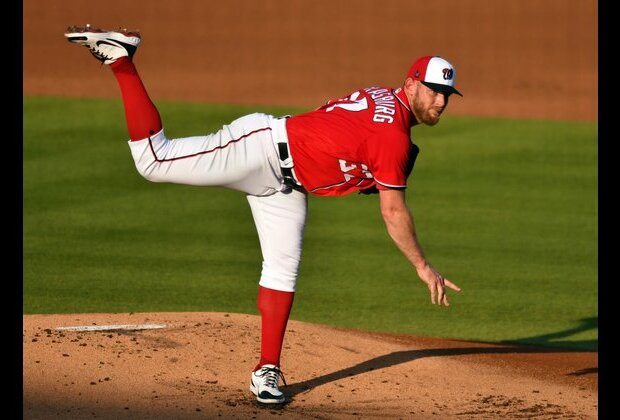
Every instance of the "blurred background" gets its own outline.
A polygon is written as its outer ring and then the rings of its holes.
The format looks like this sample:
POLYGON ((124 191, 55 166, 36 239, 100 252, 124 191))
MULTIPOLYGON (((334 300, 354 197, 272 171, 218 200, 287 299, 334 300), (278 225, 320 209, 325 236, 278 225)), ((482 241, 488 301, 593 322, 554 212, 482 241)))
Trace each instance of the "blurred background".
POLYGON ((198 0, 157 0, 141 1, 109 0, 104 3, 23 0, 23 90, 25 95, 91 96, 116 98, 118 93, 113 78, 96 73, 96 62, 83 59, 83 51, 68 47, 63 35, 66 26, 90 24, 108 29, 123 27, 140 30, 144 40, 135 60, 153 98, 164 100, 184 100, 214 103, 283 105, 313 108, 328 100, 370 85, 399 86, 415 58, 425 55, 441 55, 456 65, 458 86, 465 98, 452 98, 449 115, 495 116, 592 121, 597 120, 597 2, 593 0, 445 0, 440 2, 401 0, 313 0, 229 0, 225 2, 198 0))

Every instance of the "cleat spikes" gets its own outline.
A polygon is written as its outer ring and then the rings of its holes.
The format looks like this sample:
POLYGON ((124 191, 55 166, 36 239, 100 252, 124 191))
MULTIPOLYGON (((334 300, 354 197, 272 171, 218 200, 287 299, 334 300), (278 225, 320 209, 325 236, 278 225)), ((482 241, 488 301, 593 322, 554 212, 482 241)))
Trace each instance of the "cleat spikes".
POLYGON ((120 58, 125 57, 132 59, 142 39, 139 33, 135 31, 131 32, 125 28, 121 28, 116 31, 108 31, 88 24, 85 26, 69 26, 64 34, 67 41, 86 47, 93 56, 99 61, 104 64, 109 65, 115 62, 120 58))

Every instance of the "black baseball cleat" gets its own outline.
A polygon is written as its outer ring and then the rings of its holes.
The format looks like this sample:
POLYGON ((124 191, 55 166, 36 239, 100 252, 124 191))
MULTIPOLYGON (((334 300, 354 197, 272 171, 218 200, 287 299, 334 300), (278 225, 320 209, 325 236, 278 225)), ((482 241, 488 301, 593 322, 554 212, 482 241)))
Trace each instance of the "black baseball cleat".
POLYGON ((141 35, 137 32, 130 32, 125 29, 120 29, 117 31, 109 31, 98 28, 94 28, 87 24, 83 27, 73 26, 68 28, 64 35, 68 41, 80 45, 87 47, 93 56, 104 64, 108 65, 113 63, 121 57, 127 57, 132 58, 141 42, 141 35))

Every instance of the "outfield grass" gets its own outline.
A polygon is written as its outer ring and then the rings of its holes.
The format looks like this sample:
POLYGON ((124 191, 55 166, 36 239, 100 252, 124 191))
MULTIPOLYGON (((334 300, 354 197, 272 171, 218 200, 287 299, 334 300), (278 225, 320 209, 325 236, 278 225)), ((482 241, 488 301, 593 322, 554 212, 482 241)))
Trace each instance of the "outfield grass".
MULTIPOLYGON (((310 197, 304 253, 292 319, 352 328, 495 342, 509 341, 588 350, 598 349, 597 252, 597 125, 588 123, 452 117, 448 113, 436 127, 415 127, 412 134, 421 151, 406 192, 425 251, 435 267, 463 288, 460 294, 452 293, 450 308, 431 306, 428 291, 388 237, 379 212, 377 196, 310 197)), ((224 311, 256 314, 255 301, 261 258, 258 240, 244 194, 223 189, 149 183, 137 174, 127 145, 123 110, 120 101, 24 97, 23 116, 23 313, 186 311, 224 311)), ((237 117, 255 111, 284 115, 301 109, 221 106, 157 102, 170 138, 208 133, 237 117)))

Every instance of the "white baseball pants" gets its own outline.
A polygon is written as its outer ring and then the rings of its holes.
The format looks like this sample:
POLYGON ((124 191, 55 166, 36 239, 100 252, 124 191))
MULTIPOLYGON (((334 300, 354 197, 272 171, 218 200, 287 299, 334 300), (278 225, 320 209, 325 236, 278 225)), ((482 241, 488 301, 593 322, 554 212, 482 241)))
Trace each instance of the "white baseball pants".
POLYGON ((214 133, 207 135, 173 139, 167 139, 163 130, 150 137, 141 140, 128 142, 137 170, 145 179, 155 182, 163 182, 199 186, 218 186, 246 192, 258 233, 263 257, 263 266, 259 284, 264 287, 294 293, 300 263, 304 229, 307 211, 307 194, 290 188, 284 184, 275 141, 286 141, 285 120, 264 114, 256 113, 239 118, 214 133))

